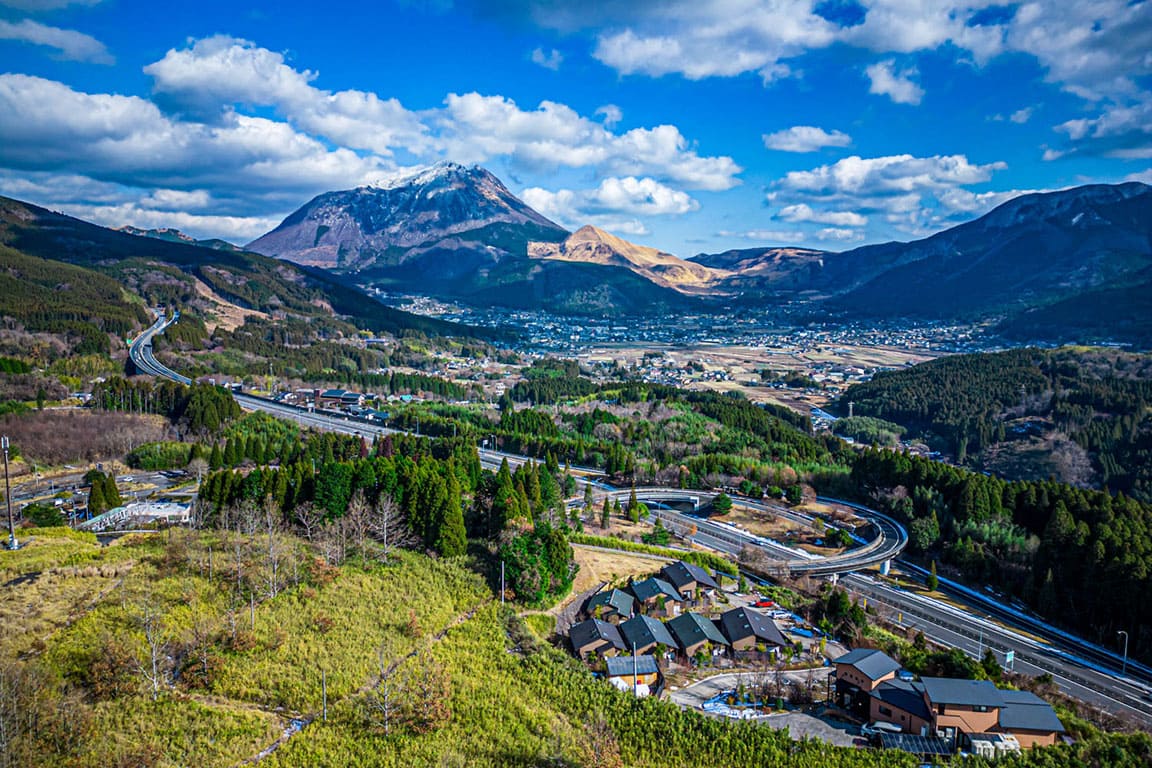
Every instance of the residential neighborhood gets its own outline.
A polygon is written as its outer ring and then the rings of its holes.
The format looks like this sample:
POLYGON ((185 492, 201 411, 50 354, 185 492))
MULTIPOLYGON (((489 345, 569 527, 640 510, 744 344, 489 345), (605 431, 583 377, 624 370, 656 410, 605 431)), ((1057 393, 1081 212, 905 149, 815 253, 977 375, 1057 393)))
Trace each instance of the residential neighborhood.
MULTIPOLYGON (((870 738, 871 745, 909 752, 927 758, 965 753, 994 758, 1037 746, 1053 745, 1066 733, 1052 706, 1032 692, 997 688, 991 681, 915 676, 883 651, 867 648, 845 651, 814 628, 796 626, 796 617, 786 611, 757 609, 755 599, 724 589, 719 578, 697 565, 677 560, 646 577, 621 586, 604 586, 585 600, 567 636, 573 653, 616 687, 639 696, 666 696, 670 685, 687 679, 690 689, 714 679, 750 680, 774 675, 778 692, 786 656, 794 678, 807 681, 809 691, 827 689, 813 703, 826 717, 843 718, 841 728, 870 738)), ((763 709, 779 710, 780 698, 771 706, 758 694, 729 690, 694 705, 716 716, 763 719, 763 709)), ((692 698, 674 694, 681 707, 692 698)))

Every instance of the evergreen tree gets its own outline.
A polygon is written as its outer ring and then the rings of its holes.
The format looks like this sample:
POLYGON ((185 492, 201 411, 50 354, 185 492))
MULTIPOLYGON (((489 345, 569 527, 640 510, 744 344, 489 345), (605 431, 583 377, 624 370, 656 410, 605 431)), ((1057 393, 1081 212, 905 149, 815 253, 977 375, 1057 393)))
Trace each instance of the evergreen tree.
POLYGON ((467 545, 459 485, 454 476, 450 476, 448 482, 445 506, 437 538, 436 548, 443 557, 455 557, 465 554, 467 545))
POLYGON ((926 580, 926 585, 929 591, 934 591, 938 588, 939 584, 937 573, 937 567, 936 560, 932 560, 930 572, 926 580))
POLYGON ((609 529, 611 522, 611 512, 610 499, 605 495, 600 520, 600 527, 605 530, 609 529))

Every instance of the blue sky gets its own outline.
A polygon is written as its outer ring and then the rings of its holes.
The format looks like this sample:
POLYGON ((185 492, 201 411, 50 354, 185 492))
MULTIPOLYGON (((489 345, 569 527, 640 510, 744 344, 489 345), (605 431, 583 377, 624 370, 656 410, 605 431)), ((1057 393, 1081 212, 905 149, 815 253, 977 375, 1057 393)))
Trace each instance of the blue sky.
POLYGON ((137 2, 133 0, 0 0, 0 192, 107 225, 166 226, 243 243, 262 234, 318 192, 349 188, 442 160, 481 164, 500 176, 514 193, 569 229, 588 223, 682 256, 759 245, 796 245, 837 251, 868 242, 913 239, 972 218, 1020 192, 1152 177, 1152 0, 1040 0, 1018 3, 941 0, 674 0, 587 1, 444 0, 360 3, 137 2))

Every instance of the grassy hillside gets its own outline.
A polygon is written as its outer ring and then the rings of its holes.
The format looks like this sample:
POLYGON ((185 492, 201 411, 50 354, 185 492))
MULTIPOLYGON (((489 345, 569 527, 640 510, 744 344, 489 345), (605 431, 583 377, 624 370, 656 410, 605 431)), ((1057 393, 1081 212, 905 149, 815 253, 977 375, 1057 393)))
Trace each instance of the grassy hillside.
POLYGON ((355 327, 398 334, 411 330, 429 335, 468 335, 473 329, 388 308, 357 290, 322 272, 304 270, 294 265, 252 253, 221 250, 127 234, 97 226, 15 200, 0 197, 0 242, 26 254, 95 269, 126 283, 135 283, 150 300, 163 301, 181 293, 188 295, 191 284, 186 277, 196 277, 221 296, 247 309, 303 317, 323 317, 333 312, 345 316, 355 327))
MULTIPOLYGON (((337 569, 316 562, 300 540, 281 539, 286 556, 299 557, 297 582, 273 597, 235 600, 236 583, 255 584, 265 537, 185 532, 131 539, 101 549, 91 537, 51 528, 37 532, 26 550, 0 553, 0 576, 5 584, 0 641, 0 718, 16 732, 0 764, 26 766, 233 766, 276 747, 262 762, 269 766, 677 766, 914 766, 912 755, 832 748, 816 741, 795 742, 768 727, 705 718, 661 702, 633 699, 598 681, 570 656, 542 642, 511 613, 502 614, 483 584, 458 564, 403 552, 389 563, 349 564, 337 569), (151 684, 153 647, 160 647, 159 664, 175 661, 174 671, 157 689, 151 684), (378 705, 389 696, 397 710, 386 718, 378 705), (323 720, 322 675, 327 684, 327 720, 323 720), (13 709, 18 703, 34 709, 35 719, 13 709)), ((1126 758, 1148 748, 1148 737, 1098 737, 1077 745, 1022 757, 1016 765, 1096 765, 1095 755, 1126 758)))

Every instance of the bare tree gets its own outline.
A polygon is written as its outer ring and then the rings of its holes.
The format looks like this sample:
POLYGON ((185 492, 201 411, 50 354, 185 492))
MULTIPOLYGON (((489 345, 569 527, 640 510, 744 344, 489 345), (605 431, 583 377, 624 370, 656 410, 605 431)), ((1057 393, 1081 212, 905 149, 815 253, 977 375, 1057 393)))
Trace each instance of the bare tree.
POLYGON ((349 537, 357 553, 362 557, 366 557, 366 547, 373 515, 372 509, 363 489, 357 489, 350 500, 343 519, 349 537))
POLYGON ((295 521, 303 531, 306 539, 310 542, 314 541, 314 536, 323 523, 323 513, 319 510, 310 502, 304 502, 296 506, 294 517, 295 521))
POLYGON ((153 602, 153 598, 149 595, 145 597, 133 618, 138 627, 143 631, 145 643, 142 654, 137 654, 137 669, 149 687, 153 701, 158 700, 161 691, 167 689, 171 682, 171 672, 170 645, 166 637, 166 627, 164 618, 153 602))
POLYGON ((387 645, 383 643, 377 650, 379 670, 379 677, 375 686, 365 695, 364 702, 366 722, 369 727, 383 731, 385 735, 389 734, 392 726, 399 721, 401 712, 399 701, 400 691, 395 679, 398 666, 389 667, 386 661, 387 645))
POLYGON ((400 507, 391 496, 381 496, 375 507, 374 513, 369 522, 369 529, 373 538, 381 544, 380 557, 386 562, 393 548, 400 547, 413 547, 419 543, 418 538, 408 525, 400 507))
POLYGON ((284 559, 286 549, 281 536, 281 518, 278 506, 269 495, 265 500, 263 505, 264 529, 266 540, 265 548, 266 560, 266 579, 267 593, 270 598, 276 597, 282 587, 281 567, 284 559))

